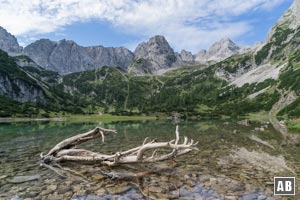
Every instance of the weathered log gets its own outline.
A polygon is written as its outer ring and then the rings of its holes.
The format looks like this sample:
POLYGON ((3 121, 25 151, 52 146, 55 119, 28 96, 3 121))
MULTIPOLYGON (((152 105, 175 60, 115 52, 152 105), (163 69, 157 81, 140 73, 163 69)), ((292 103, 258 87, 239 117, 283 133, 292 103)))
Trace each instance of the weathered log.
POLYGON ((77 135, 64 140, 56 145, 55 147, 51 149, 47 155, 47 156, 54 155, 59 151, 63 150, 64 149, 70 149, 75 147, 81 144, 90 140, 95 139, 101 137, 103 142, 104 142, 104 139, 105 135, 113 134, 114 133, 118 133, 114 130, 105 129, 101 128, 98 127, 86 133, 80 134, 77 135))
MULTIPOLYGON (((54 147, 45 155, 41 154, 41 166, 43 166, 54 171, 61 176, 65 176, 64 170, 75 175, 77 173, 71 170, 66 170, 58 164, 59 162, 66 161, 97 163, 104 165, 111 166, 124 164, 143 163, 150 163, 162 161, 176 158, 178 156, 186 154, 193 150, 197 150, 197 142, 190 140, 185 136, 183 141, 180 145, 179 140, 180 140, 178 126, 176 128, 176 138, 168 142, 157 142, 154 140, 148 142, 148 138, 145 139, 142 145, 122 152, 117 152, 111 155, 103 154, 83 149, 76 149, 75 147, 87 141, 101 137, 104 143, 104 136, 116 133, 116 131, 102 128, 97 128, 85 133, 68 138, 59 143, 54 147), (166 153, 161 151, 163 150, 170 150, 166 153)), ((137 179, 149 174, 158 173, 160 170, 151 170, 135 174, 103 173, 102 174, 109 178, 116 180, 137 179)))

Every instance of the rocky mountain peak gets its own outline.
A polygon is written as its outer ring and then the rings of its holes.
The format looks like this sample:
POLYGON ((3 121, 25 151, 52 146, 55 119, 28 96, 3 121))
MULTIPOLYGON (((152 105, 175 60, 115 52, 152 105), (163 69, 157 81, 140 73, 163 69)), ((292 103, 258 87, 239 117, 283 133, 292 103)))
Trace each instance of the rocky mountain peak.
POLYGON ((273 36, 277 31, 278 28, 285 29, 289 29, 294 30, 300 27, 300 5, 299 0, 294 0, 294 1, 288 10, 284 13, 273 27, 272 27, 267 36, 267 42, 271 40, 273 36))
POLYGON ((64 39, 57 42, 51 41, 47 39, 41 39, 27 46, 24 50, 24 54, 28 56, 34 60, 37 64, 46 69, 54 71, 64 74, 81 71, 89 70, 104 66, 108 66, 115 67, 117 66, 125 68, 131 63, 134 57, 132 52, 125 48, 117 48, 98 46, 87 47, 83 47, 71 40, 66 40, 64 39))
POLYGON ((234 45, 234 43, 230 38, 226 37, 225 38, 221 38, 218 42, 215 43, 231 44, 233 43, 234 45))
POLYGON ((280 26, 287 25, 289 29, 290 28, 295 29, 293 28, 299 27, 300 23, 300 7, 299 0, 294 0, 293 4, 290 7, 279 20, 275 26, 280 26))
POLYGON ((222 38, 222 39, 215 43, 210 47, 208 51, 201 51, 197 54, 196 55, 195 61, 196 61, 199 63, 204 63, 208 61, 215 61, 217 62, 225 59, 235 54, 238 54, 241 48, 237 45, 229 38, 222 38))
POLYGON ((147 42, 143 42, 137 46, 137 47, 134 52, 135 58, 135 60, 143 59, 145 61, 144 62, 135 67, 139 68, 143 64, 147 62, 149 66, 147 70, 150 71, 154 71, 165 68, 169 68, 178 60, 177 56, 174 51, 170 46, 168 42, 165 38, 164 36, 156 35, 148 40, 147 42))
POLYGON ((297 46, 299 38, 298 34, 300 27, 300 5, 299 0, 295 0, 290 7, 280 18, 270 30, 268 33, 266 40, 260 47, 255 50, 255 60, 257 65, 265 64, 266 63, 273 59, 276 60, 283 60, 290 56, 288 55, 294 51, 297 46), (295 44, 290 44, 293 43, 295 44))
POLYGON ((57 45, 57 42, 52 41, 48 39, 40 39, 36 41, 25 47, 24 50, 25 51, 29 48, 37 48, 41 46, 46 47, 44 46, 49 46, 53 48, 57 45))
POLYGON ((73 40, 69 40, 63 39, 59 41, 58 40, 58 45, 77 45, 73 40))
POLYGON ((290 10, 291 10, 293 14, 299 14, 300 10, 300 5, 299 0, 294 0, 293 4, 291 5, 290 10))
POLYGON ((161 54, 164 55, 168 54, 169 55, 173 55, 175 54, 173 49, 170 46, 168 42, 165 38, 166 37, 159 35, 155 35, 157 36, 152 37, 147 41, 149 42, 143 42, 137 46, 134 53, 137 59, 138 58, 148 58, 152 59, 161 54))
POLYGON ((25 47, 23 53, 28 56, 37 63, 37 64, 46 69, 53 70, 53 69, 50 65, 49 58, 51 54, 57 45, 57 43, 48 39, 42 39, 38 40, 25 47))
POLYGON ((149 41, 150 45, 152 43, 162 44, 165 45, 169 45, 167 40, 166 40, 164 36, 160 35, 155 35, 155 36, 150 38, 149 41))
POLYGON ((0 26, 0 50, 1 48, 4 52, 5 51, 10 54, 16 53, 20 53, 22 51, 22 47, 20 46, 19 45, 17 39, 13 35, 8 32, 7 31, 7 30, 0 26))
POLYGON ((194 62, 194 57, 191 52, 187 51, 183 49, 180 53, 181 60, 184 62, 186 62, 190 63, 194 62))
POLYGON ((231 39, 227 38, 224 38, 219 41, 213 44, 209 49, 208 53, 212 56, 219 52, 220 53, 237 53, 239 49, 239 45, 238 47, 231 39))
POLYGON ((202 50, 198 52, 195 56, 195 60, 198 64, 199 63, 203 64, 207 62, 207 56, 208 58, 207 53, 207 51, 206 50, 202 50))

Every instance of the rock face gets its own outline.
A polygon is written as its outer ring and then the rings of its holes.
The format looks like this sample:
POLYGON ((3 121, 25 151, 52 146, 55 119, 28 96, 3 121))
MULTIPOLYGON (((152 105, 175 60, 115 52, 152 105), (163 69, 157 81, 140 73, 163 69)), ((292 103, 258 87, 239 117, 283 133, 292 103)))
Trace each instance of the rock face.
POLYGON ((16 64, 16 59, 11 57, 4 51, 0 50, 0 96, 4 96, 13 100, 21 102, 45 102, 46 98, 41 84, 39 84, 39 81, 27 72, 21 67, 16 64))
POLYGON ((125 68, 132 62, 134 56, 132 52, 125 48, 108 48, 101 46, 87 47, 83 47, 77 44, 73 41, 66 40, 62 40, 58 42, 54 42, 46 39, 42 39, 35 42, 27 46, 24 50, 24 54, 28 56, 34 60, 37 64, 44 68, 48 70, 56 71, 62 74, 64 74, 81 71, 89 70, 104 66, 117 66, 125 68))
MULTIPOLYGON (((296 64, 299 62, 300 42, 300 5, 299 0, 295 0, 291 6, 276 23, 270 30, 265 42, 257 44, 247 53, 232 57, 227 59, 226 62, 220 63, 220 66, 216 72, 216 75, 229 81, 231 81, 231 85, 241 87, 245 84, 249 84, 262 82, 268 79, 278 79, 281 73, 292 63, 296 64), (233 68, 229 66, 235 66, 233 68)), ((239 51, 243 51, 242 47, 239 51)))
POLYGON ((204 63, 210 61, 217 61, 215 62, 221 61, 231 56, 239 53, 240 49, 240 47, 238 46, 228 38, 224 38, 224 39, 219 40, 221 41, 215 43, 210 47, 208 51, 203 50, 199 52, 196 56, 195 60, 199 63, 204 63))
POLYGON ((144 42, 138 45, 134 52, 136 60, 137 59, 141 58, 146 59, 152 59, 156 61, 158 65, 162 65, 171 66, 173 63, 176 56, 174 50, 172 49, 167 41, 164 36, 158 36, 158 35, 151 38, 150 38, 148 42, 144 42), (173 57, 173 59, 170 58, 173 57))
POLYGON ((86 47, 87 52, 90 57, 94 60, 95 64, 95 65, 102 66, 118 66, 122 67, 127 68, 133 60, 134 58, 134 54, 129 50, 123 47, 119 47, 115 48, 111 47, 95 46, 93 47, 86 47))
POLYGON ((25 103, 23 102, 45 102, 45 98, 44 94, 42 90, 20 79, 11 79, 7 76, 2 74, 0 74, 0 96, 5 96, 19 102, 25 103))
POLYGON ((195 56, 195 61, 198 63, 203 64, 207 62, 207 51, 206 50, 202 50, 198 52, 195 56))
POLYGON ((16 38, 11 34, 7 32, 4 28, 0 27, 0 49, 7 52, 7 53, 11 54, 16 53, 20 53, 22 51, 22 47, 20 46, 19 45, 16 38))
POLYGON ((49 61, 50 56, 56 46, 56 42, 51 41, 47 39, 41 39, 31 44, 24 48, 24 54, 28 56, 32 59, 39 65, 46 69, 48 69, 52 68, 52 67, 49 61))
POLYGON ((191 52, 184 50, 183 49, 180 53, 181 60, 184 62, 191 63, 195 62, 194 61, 194 57, 191 52))
POLYGON ((121 47, 116 48, 99 46, 83 47, 70 40, 62 40, 58 42, 55 42, 48 39, 41 39, 29 45, 22 50, 15 37, 2 28, 0 28, 0 48, 11 54, 22 54, 29 57, 38 65, 45 69, 65 74, 95 69, 104 66, 117 67, 121 67, 125 69, 129 67, 129 71, 137 74, 152 73, 160 73, 176 67, 180 67, 189 64, 199 63, 204 64, 210 61, 219 61, 238 53, 240 48, 229 39, 223 39, 215 44, 207 51, 201 51, 195 56, 190 52, 183 50, 178 54, 173 50, 164 36, 155 36, 149 39, 149 41, 139 44, 133 53, 128 49, 121 47))
POLYGON ((45 70, 38 65, 30 58, 26 56, 22 55, 23 56, 18 56, 14 57, 15 59, 16 64, 20 67, 25 68, 23 67, 27 68, 25 67, 31 67, 35 68, 39 70, 42 69, 40 70, 45 70))
POLYGON ((167 41, 164 36, 160 36, 158 35, 151 38, 150 38, 148 42, 144 42, 138 45, 134 52, 135 57, 135 61, 131 67, 132 72, 133 71, 138 71, 142 69, 147 68, 146 70, 153 72, 158 70, 171 68, 178 61, 178 57, 167 41), (146 65, 144 64, 147 63, 146 65))
POLYGON ((32 47, 30 45, 24 49, 24 53, 33 59, 36 63, 40 65, 44 68, 48 70, 56 71, 62 74, 86 70, 93 68, 93 62, 91 58, 89 58, 84 48, 76 44, 75 42, 66 40, 61 40, 53 45, 48 40, 45 45, 41 40, 36 42, 42 44, 34 44, 41 47, 55 47, 53 48, 46 48, 46 51, 41 51, 42 56, 37 58, 32 56, 36 54, 37 48, 32 47), (38 61, 43 60, 43 62, 47 62, 43 65, 38 61), (30 49, 32 51, 27 51, 30 49))
POLYGON ((273 27, 269 30, 265 44, 266 43, 276 42, 278 46, 282 44, 282 43, 286 43, 291 39, 294 34, 293 30, 296 30, 300 28, 300 5, 299 0, 294 0, 293 4, 290 7, 280 18, 273 27), (283 41, 280 41, 277 39, 280 34, 282 35, 283 41), (281 44, 278 43, 281 42, 281 44))
POLYGON ((300 5, 299 0, 294 0, 293 4, 291 6, 284 14, 271 29, 268 34, 267 37, 266 42, 270 42, 272 39, 274 35, 278 30, 276 29, 281 28, 286 29, 290 29, 294 30, 300 27, 300 5))
POLYGON ((281 61, 286 62, 287 58, 294 57, 295 60, 300 51, 299 44, 300 34, 299 36, 300 26, 300 5, 299 0, 294 0, 293 4, 290 7, 270 30, 264 43, 261 47, 256 50, 255 55, 255 60, 257 65, 263 65, 268 63, 273 60, 274 61, 281 61))

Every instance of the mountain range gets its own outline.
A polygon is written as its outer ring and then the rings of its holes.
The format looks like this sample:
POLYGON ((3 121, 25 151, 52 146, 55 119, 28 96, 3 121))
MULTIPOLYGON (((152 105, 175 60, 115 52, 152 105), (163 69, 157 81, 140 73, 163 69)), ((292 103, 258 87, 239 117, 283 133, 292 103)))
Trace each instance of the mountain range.
POLYGON ((139 113, 144 114, 162 112, 169 113, 175 111, 188 115, 203 116, 242 115, 254 112, 264 111, 280 115, 300 116, 300 103, 299 99, 300 85, 300 8, 298 0, 295 0, 291 6, 270 30, 264 43, 259 43, 253 47, 240 47, 228 38, 223 39, 215 43, 207 50, 202 50, 195 55, 185 50, 178 53, 173 50, 164 36, 155 36, 137 46, 134 52, 122 47, 113 48, 100 46, 82 47, 73 41, 63 40, 56 42, 44 38, 22 48, 18 43, 15 37, 4 29, 0 27, 0 116, 14 116, 18 114, 35 114, 51 112, 91 113, 100 112, 107 112, 121 114, 139 113))
POLYGON ((98 46, 84 47, 77 44, 73 41, 67 40, 62 40, 57 42, 46 39, 40 39, 30 44, 23 49, 18 43, 15 37, 11 34, 7 32, 4 28, 0 27, 0 49, 7 52, 12 56, 21 55, 25 55, 29 57, 37 64, 45 69, 55 71, 64 74, 94 69, 104 66, 116 67, 120 67, 137 74, 144 74, 145 72, 153 74, 164 69, 171 69, 180 67, 186 65, 204 64, 210 61, 215 62, 223 60, 235 54, 239 54, 245 49, 238 46, 228 38, 220 40, 220 41, 213 44, 208 51, 203 50, 195 55, 183 49, 179 54, 173 50, 164 36, 155 36, 151 38, 147 42, 143 42, 137 46, 134 52, 132 52, 128 49, 123 47, 110 47, 98 46))

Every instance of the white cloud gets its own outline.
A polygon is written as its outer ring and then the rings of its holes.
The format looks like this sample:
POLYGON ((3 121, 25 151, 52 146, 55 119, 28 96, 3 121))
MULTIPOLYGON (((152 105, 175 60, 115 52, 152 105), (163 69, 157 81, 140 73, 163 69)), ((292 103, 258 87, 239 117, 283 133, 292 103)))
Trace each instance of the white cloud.
POLYGON ((105 20, 111 22, 115 27, 119 28, 128 33, 146 37, 149 37, 155 34, 160 34, 165 35, 173 47, 177 50, 185 48, 194 52, 202 48, 207 48, 212 42, 224 37, 238 38, 240 36, 251 30, 251 25, 246 21, 234 21, 235 17, 259 9, 270 9, 282 3, 285 0, 182 0, 32 0, 28 1, 20 0, 0 0, 0 26, 2 26, 15 35, 25 37, 31 37, 38 34, 54 32, 72 23, 87 21, 93 19, 105 20))

